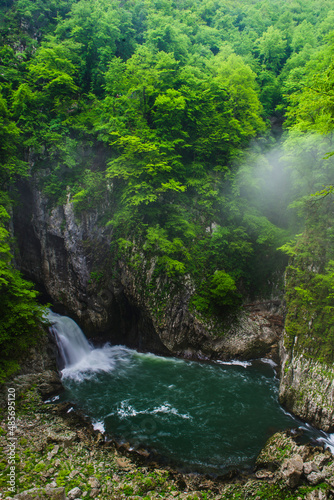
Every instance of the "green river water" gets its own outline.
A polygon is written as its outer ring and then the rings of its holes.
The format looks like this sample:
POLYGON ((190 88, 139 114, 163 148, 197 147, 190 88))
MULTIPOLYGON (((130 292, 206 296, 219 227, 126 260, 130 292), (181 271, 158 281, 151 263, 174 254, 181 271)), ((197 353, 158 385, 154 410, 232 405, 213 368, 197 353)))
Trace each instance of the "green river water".
MULTIPOLYGON (((247 362, 198 362, 137 352, 122 346, 105 346, 101 348, 92 348, 85 339, 78 340, 76 334, 70 338, 61 330, 63 318, 59 316, 58 337, 65 346, 63 354, 67 364, 62 373, 62 379, 65 390, 61 396, 61 400, 69 400, 90 417, 96 428, 121 441, 127 442, 134 448, 144 447, 155 452, 184 470, 220 474, 234 468, 246 469, 254 465, 256 457, 268 438, 276 431, 300 426, 301 422, 283 410, 278 401, 278 383, 273 366, 268 360, 247 362)), ((321 435, 307 425, 304 432, 315 438, 321 435)), ((65 330, 75 322, 66 318, 67 323, 65 330)))

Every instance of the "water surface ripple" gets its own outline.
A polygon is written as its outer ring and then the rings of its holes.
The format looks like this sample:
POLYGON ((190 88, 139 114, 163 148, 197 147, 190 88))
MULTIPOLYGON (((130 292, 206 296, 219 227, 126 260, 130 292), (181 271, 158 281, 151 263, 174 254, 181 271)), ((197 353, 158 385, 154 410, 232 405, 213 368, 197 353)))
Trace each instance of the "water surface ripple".
POLYGON ((91 418, 96 428, 106 432, 118 440, 127 442, 134 448, 148 448, 187 470, 220 474, 234 468, 247 468, 253 465, 257 455, 269 437, 277 431, 302 426, 307 436, 323 443, 334 451, 334 434, 330 435, 317 431, 307 424, 303 424, 281 408, 278 402, 278 383, 272 363, 268 359, 249 362, 237 361, 204 363, 141 353, 122 346, 111 346, 107 344, 101 348, 91 346, 74 320, 49 311, 48 318, 52 324, 50 328, 56 337, 65 367, 62 371, 62 380, 65 390, 60 399, 73 402, 91 418))
POLYGON ((109 433, 118 439, 128 442, 134 447, 147 447, 193 471, 221 473, 235 467, 244 468, 251 466, 265 441, 276 431, 298 426, 301 424, 278 405, 278 384, 272 365, 260 361, 227 363, 222 362, 202 363, 139 353, 123 346, 107 346, 100 349, 94 349, 79 362, 63 370, 63 381, 66 391, 63 397, 78 404, 92 419, 96 427, 109 433))

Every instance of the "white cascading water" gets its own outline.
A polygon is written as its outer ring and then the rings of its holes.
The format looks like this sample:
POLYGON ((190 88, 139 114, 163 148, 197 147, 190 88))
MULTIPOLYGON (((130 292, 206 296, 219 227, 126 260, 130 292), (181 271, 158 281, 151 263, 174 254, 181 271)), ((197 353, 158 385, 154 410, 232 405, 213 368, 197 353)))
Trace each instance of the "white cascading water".
POLYGON ((108 372, 114 369, 116 363, 120 361, 126 364, 129 358, 128 354, 130 350, 122 346, 110 346, 108 343, 101 348, 95 348, 91 346, 81 329, 71 318, 57 314, 49 310, 47 316, 48 321, 51 323, 50 330, 55 336, 60 354, 64 363, 64 367, 61 372, 63 378, 70 378, 79 382, 92 377, 96 373, 102 371, 108 372))
POLYGON ((82 360, 85 356, 89 355, 92 349, 82 331, 80 328, 71 318, 57 314, 49 310, 47 318, 51 324, 50 329, 55 336, 61 356, 65 364, 65 368, 76 364, 82 360))

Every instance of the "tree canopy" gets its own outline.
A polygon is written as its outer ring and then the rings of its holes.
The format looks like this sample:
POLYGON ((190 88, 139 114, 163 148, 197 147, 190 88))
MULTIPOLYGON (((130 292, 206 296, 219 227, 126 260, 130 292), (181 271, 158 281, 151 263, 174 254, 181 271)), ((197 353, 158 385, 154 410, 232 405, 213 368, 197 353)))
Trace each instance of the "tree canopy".
MULTIPOLYGON (((68 195, 77 212, 99 208, 109 199, 109 219, 99 222, 111 226, 113 238, 124 258, 135 259, 130 250, 135 240, 144 257, 157 259, 156 271, 175 281, 189 275, 196 286, 191 305, 202 314, 224 314, 246 298, 274 292, 287 260, 277 249, 303 229, 305 200, 313 193, 332 185, 333 158, 325 154, 332 152, 333 108, 333 39, 334 0, 262 0, 258 1, 172 0, 50 0, 43 2, 19 0, 2 3, 0 27, 0 160, 0 187, 4 211, 9 210, 17 178, 34 174, 51 206, 61 204, 68 195)), ((1 256, 3 268, 14 272, 7 242, 1 256)), ((4 215, 2 231, 9 231, 4 215)))

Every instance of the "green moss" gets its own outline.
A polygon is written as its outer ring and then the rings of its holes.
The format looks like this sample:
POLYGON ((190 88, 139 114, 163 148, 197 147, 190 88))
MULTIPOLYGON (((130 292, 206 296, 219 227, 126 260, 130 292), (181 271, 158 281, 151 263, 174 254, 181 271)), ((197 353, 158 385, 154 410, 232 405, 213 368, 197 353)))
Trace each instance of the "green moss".
POLYGON ((46 469, 46 465, 43 463, 39 463, 41 464, 37 464, 34 468, 34 471, 38 473, 39 472, 41 472, 46 469))
POLYGON ((133 495, 133 488, 130 486, 127 485, 122 488, 122 492, 127 496, 129 496, 133 495))
MULTIPOLYGON (((334 253, 332 243, 327 233, 328 225, 333 223, 334 216, 328 204, 319 204, 309 210, 306 231, 298 238, 295 248, 294 254, 286 271, 286 297, 287 313, 285 325, 286 334, 285 343, 286 347, 294 350, 295 354, 302 353, 306 357, 317 360, 330 366, 334 361, 334 253)), ((328 373, 332 379, 334 375, 329 368, 328 373)))

